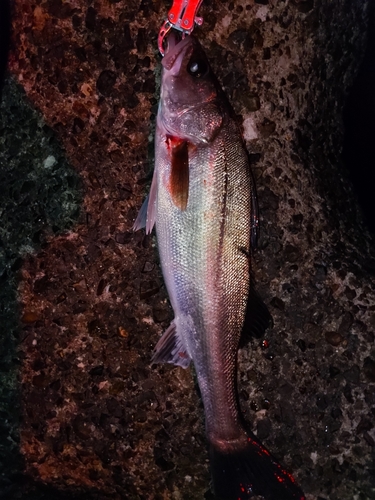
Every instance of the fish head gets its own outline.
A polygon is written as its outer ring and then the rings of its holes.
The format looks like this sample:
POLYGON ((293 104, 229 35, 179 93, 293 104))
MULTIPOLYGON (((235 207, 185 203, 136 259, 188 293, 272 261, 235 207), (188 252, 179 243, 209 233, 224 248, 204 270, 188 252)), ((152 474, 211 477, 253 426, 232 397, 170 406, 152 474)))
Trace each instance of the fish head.
POLYGON ((172 32, 167 39, 167 46, 164 58, 162 62, 163 68, 160 103, 158 121, 168 134, 187 140, 195 144, 211 142, 216 136, 222 125, 224 114, 221 90, 212 72, 206 55, 197 39, 190 35, 180 40, 172 32))

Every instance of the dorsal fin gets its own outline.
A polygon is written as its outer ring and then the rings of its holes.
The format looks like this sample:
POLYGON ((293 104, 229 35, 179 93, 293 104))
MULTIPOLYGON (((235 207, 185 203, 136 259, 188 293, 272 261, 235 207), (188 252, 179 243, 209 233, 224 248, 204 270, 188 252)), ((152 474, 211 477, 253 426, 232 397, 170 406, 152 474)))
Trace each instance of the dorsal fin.
POLYGON ((240 347, 242 347, 248 343, 251 338, 261 338, 264 334, 266 329, 273 326, 273 319, 267 307, 255 289, 252 283, 252 276, 251 278, 251 282, 243 328, 241 334, 240 347))

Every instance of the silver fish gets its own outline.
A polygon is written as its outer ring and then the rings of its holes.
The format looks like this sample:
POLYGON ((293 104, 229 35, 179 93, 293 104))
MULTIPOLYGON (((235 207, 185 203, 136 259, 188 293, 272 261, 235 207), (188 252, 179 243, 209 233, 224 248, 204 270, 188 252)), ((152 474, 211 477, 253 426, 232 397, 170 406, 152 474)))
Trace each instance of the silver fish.
POLYGON ((253 435, 244 428, 239 411, 236 389, 236 362, 238 345, 245 318, 250 286, 250 248, 256 239, 257 221, 255 191, 243 140, 228 103, 211 70, 203 49, 194 37, 188 36, 179 42, 174 35, 170 35, 163 65, 161 95, 157 120, 155 143, 155 168, 150 192, 134 225, 135 230, 145 226, 148 234, 155 225, 163 275, 175 316, 169 327, 156 345, 152 361, 171 363, 186 368, 193 361, 205 410, 206 432, 209 444, 210 462, 215 496, 227 500, 246 499, 255 494, 260 494, 271 500, 303 500, 304 496, 291 475, 287 473, 253 435))

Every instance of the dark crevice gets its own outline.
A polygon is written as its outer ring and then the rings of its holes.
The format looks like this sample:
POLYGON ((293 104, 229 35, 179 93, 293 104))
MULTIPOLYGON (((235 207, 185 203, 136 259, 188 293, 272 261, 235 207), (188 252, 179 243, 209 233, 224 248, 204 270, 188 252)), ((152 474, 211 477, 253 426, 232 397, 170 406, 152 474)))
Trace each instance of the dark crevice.
POLYGON ((344 163, 348 169, 369 229, 375 234, 375 205, 374 201, 375 181, 375 6, 371 4, 370 21, 367 46, 362 64, 349 94, 344 111, 344 123, 345 129, 343 155, 344 163))

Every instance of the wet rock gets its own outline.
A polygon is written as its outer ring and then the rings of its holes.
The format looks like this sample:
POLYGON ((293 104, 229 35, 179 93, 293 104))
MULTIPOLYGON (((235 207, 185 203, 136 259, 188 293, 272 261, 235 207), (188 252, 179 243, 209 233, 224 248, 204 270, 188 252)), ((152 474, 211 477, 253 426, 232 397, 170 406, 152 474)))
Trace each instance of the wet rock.
POLYGON ((279 311, 283 311, 285 308, 285 304, 282 299, 281 299, 277 297, 273 297, 270 302, 270 305, 275 308, 281 310, 279 311))
POLYGON ((45 373, 40 373, 39 375, 35 375, 32 380, 33 385, 37 387, 46 387, 44 386, 48 385, 48 379, 45 373))
POLYGON ((91 376, 101 376, 103 373, 104 369, 104 365, 98 365, 94 367, 89 371, 89 372, 91 376))
MULTIPOLYGON (((136 412, 135 417, 134 417, 136 421, 140 423, 144 423, 147 422, 148 418, 148 415, 146 411, 140 410, 136 412)), ((168 470, 170 469, 165 469, 161 467, 163 471, 164 470, 168 470)))
POLYGON ((134 47, 134 41, 131 34, 130 27, 129 23, 124 23, 123 28, 122 48, 126 50, 131 49, 134 47))
POLYGON ((317 407, 321 410, 325 410, 328 407, 329 403, 328 399, 327 399, 326 395, 318 395, 316 399, 316 403, 317 407))
POLYGON ((302 352, 305 352, 307 347, 306 344, 306 342, 302 339, 298 339, 296 342, 296 343, 302 352))
POLYGON ((350 329, 354 321, 353 315, 349 312, 346 312, 343 317, 339 327, 338 332, 343 335, 349 332, 350 329))
POLYGON ((292 0, 292 4, 295 6, 298 11, 302 13, 306 13, 310 11, 314 8, 314 0, 292 0))
POLYGON ((238 92, 238 97, 244 105, 248 111, 256 111, 260 109, 261 105, 259 96, 256 94, 242 92, 238 92))
POLYGON ((251 165, 255 165, 260 160, 262 156, 261 153, 250 153, 249 156, 249 160, 251 165))
POLYGON ((156 447, 154 449, 154 456, 156 465, 162 470, 165 471, 169 471, 171 470, 175 467, 174 463, 164 458, 164 453, 163 449, 156 447))
POLYGON ((122 407, 120 403, 117 399, 113 398, 109 398, 111 399, 107 399, 106 404, 108 411, 112 416, 117 417, 121 417, 122 415, 122 407))
POLYGON ((250 50, 253 46, 254 45, 254 41, 251 37, 249 31, 244 29, 238 29, 234 31, 229 35, 229 37, 228 42, 230 47, 236 50, 236 46, 238 49, 238 46, 242 46, 242 48, 246 50, 250 50))
POLYGON ((325 338, 328 343, 333 346, 337 346, 341 344, 344 339, 340 333, 339 332, 331 331, 327 331, 329 332, 325 332, 325 338))
POLYGON ((318 283, 322 281, 326 278, 327 272, 326 266, 318 265, 316 266, 315 279, 318 283))
POLYGON ((276 123, 266 118, 261 124, 258 124, 258 129, 261 135, 264 139, 269 137, 270 136, 275 132, 276 128, 276 123))
POLYGON ((59 304, 63 302, 67 299, 67 294, 64 292, 62 292, 56 299, 56 304, 59 304))
POLYGON ((110 97, 112 94, 113 86, 115 85, 117 77, 116 73, 110 70, 104 70, 100 75, 96 83, 97 88, 100 93, 106 97, 110 97))
POLYGON ((355 365, 348 370, 343 373, 344 377, 347 381, 348 382, 357 385, 360 383, 360 370, 359 366, 355 365))
POLYGON ((150 94, 154 94, 156 89, 154 76, 144 81, 142 85, 142 92, 145 92, 150 94))
POLYGON ((263 418, 257 422, 257 437, 261 440, 267 439, 269 435, 271 430, 272 425, 270 419, 266 418, 263 418))
POLYGON ((371 382, 375 382, 375 360, 370 357, 366 357, 363 364, 363 372, 367 380, 371 382))
POLYGON ((359 433, 363 433, 364 431, 368 431, 372 430, 374 426, 372 421, 370 419, 363 416, 360 421, 357 427, 356 432, 359 433))
POLYGON ((353 300, 356 296, 357 294, 355 290, 350 288, 351 287, 346 287, 344 292, 346 296, 349 300, 353 300))
MULTIPOLYGON (((257 403, 254 400, 250 402, 250 408, 255 412, 257 412, 259 409, 259 407, 257 403)), ((246 402, 249 398, 249 396, 247 392, 245 391, 241 391, 241 396, 246 402)))
MULTIPOLYGON (((123 201, 127 200, 131 197, 132 193, 132 187, 128 184, 124 184, 120 186, 118 186, 119 195, 119 199, 123 201)), ((112 151, 111 156, 112 161, 119 163, 123 160, 122 154, 118 152, 117 151, 118 156, 116 160, 113 160, 113 155, 117 152, 113 152, 112 151)))
POLYGON ((170 316, 170 313, 166 306, 162 307, 154 307, 153 310, 153 317, 155 322, 157 323, 164 322, 168 320, 170 316))
POLYGON ((134 233, 128 232, 125 232, 121 233, 117 233, 115 236, 115 241, 121 245, 129 243, 132 240, 133 236, 134 233))
POLYGON ((263 60, 267 60, 271 59, 271 49, 268 47, 267 47, 263 49, 263 60))
POLYGON ((363 435, 363 437, 368 444, 373 448, 375 448, 375 442, 374 438, 367 432, 364 432, 363 435))
POLYGON ((78 416, 73 420, 72 427, 75 433, 79 438, 84 440, 84 441, 88 440, 91 436, 92 432, 91 425, 80 416, 78 416))
POLYGON ((267 187, 265 187, 262 193, 261 208, 264 209, 275 211, 278 209, 279 205, 279 199, 277 195, 267 187))
POLYGON ((341 373, 341 370, 338 368, 334 366, 330 365, 329 368, 329 373, 331 378, 334 378, 341 373))
POLYGON ((288 244, 285 247, 284 251, 284 255, 287 262, 292 263, 297 262, 297 261, 300 257, 300 252, 298 248, 292 245, 288 244))
POLYGON ((350 385, 348 384, 344 387, 343 392, 343 393, 348 403, 353 404, 354 402, 353 396, 352 393, 352 389, 350 385))
POLYGON ((46 368, 46 364, 44 360, 40 358, 37 358, 32 364, 32 369, 35 371, 39 371, 45 368, 46 368))
POLYGON ((152 262, 146 261, 143 267, 142 271, 143 273, 147 273, 153 271, 153 270, 155 266, 152 262))
POLYGON ((160 291, 160 286, 154 281, 149 281, 147 282, 143 282, 141 283, 140 292, 140 298, 143 300, 151 297, 160 291))
POLYGON ((101 279, 98 284, 96 294, 98 296, 102 295, 103 292, 106 286, 106 281, 103 279, 101 279))
POLYGON ((97 14, 96 10, 92 7, 89 7, 87 10, 85 20, 85 25, 87 29, 91 31, 95 30, 96 24, 96 18, 97 14))
POLYGON ((139 28, 137 34, 136 45, 138 53, 143 54, 146 52, 148 39, 146 35, 146 30, 143 28, 139 28))
POLYGON ((331 413, 331 415, 333 419, 337 419, 342 417, 342 412, 340 408, 332 408, 331 413))
POLYGON ((62 0, 52 0, 49 4, 48 6, 50 14, 59 18, 64 19, 65 19, 71 16, 71 11, 72 11, 71 7, 69 3, 63 3, 62 0))
POLYGON ((48 286, 49 282, 48 276, 44 276, 36 281, 35 281, 34 285, 34 289, 35 293, 41 293, 45 292, 48 286))
POLYGON ((27 324, 32 323, 34 323, 40 319, 41 319, 41 315, 38 313, 34 311, 28 311, 26 310, 23 314, 21 320, 22 322, 27 324))
POLYGON ((165 443, 169 441, 170 440, 170 436, 169 435, 165 430, 166 429, 162 428, 160 430, 156 432, 155 437, 156 440, 162 443, 165 443))

